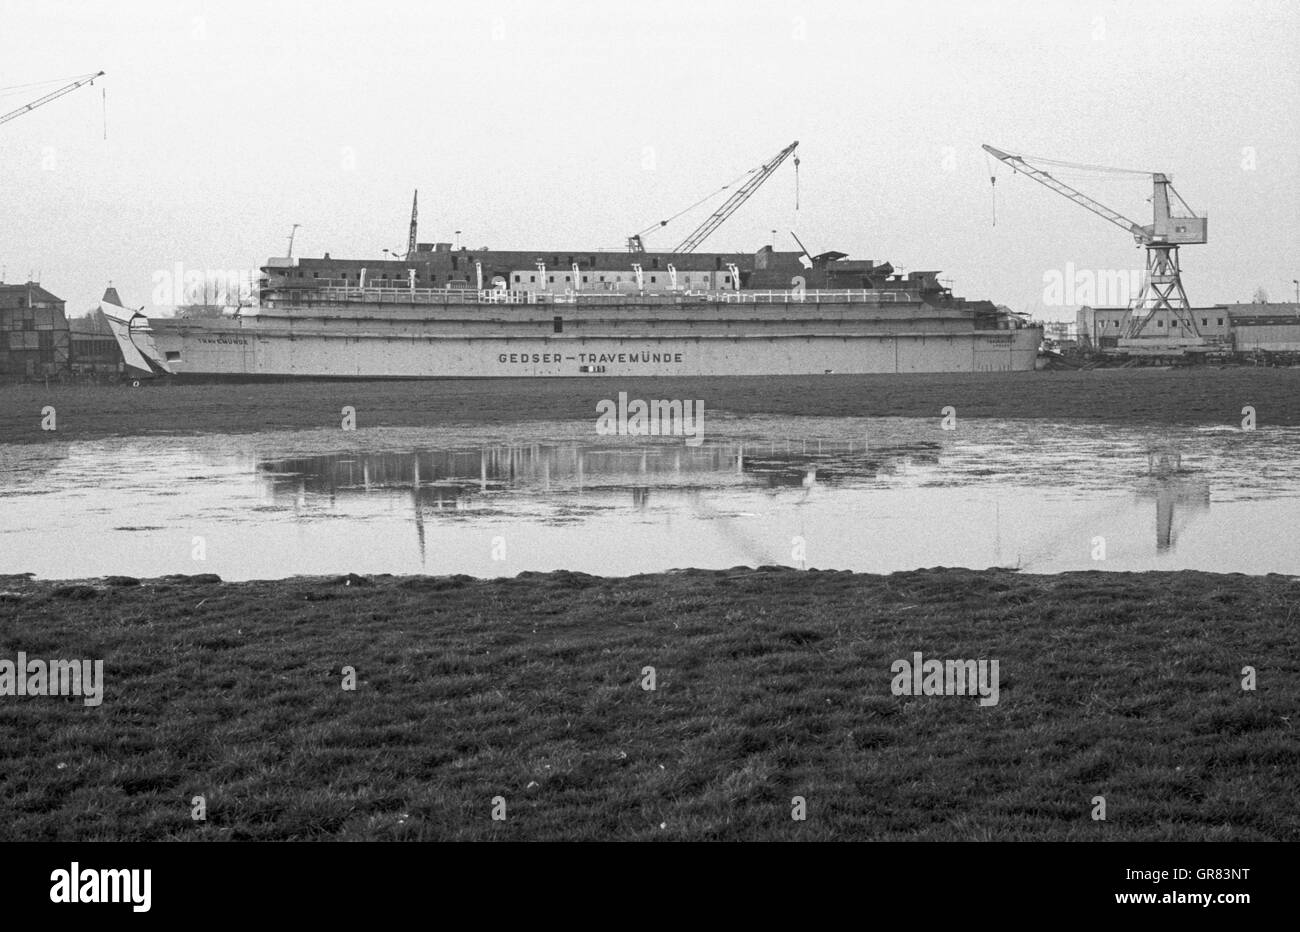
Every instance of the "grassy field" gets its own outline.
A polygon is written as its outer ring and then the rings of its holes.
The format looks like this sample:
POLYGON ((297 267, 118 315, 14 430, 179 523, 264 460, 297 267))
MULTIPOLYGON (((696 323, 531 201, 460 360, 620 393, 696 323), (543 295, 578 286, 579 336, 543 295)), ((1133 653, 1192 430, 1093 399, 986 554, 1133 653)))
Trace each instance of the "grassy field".
POLYGON ((1293 721, 1300 698, 1300 662, 1294 650, 1300 580, 1191 573, 1022 575, 1004 571, 928 570, 881 576, 771 568, 603 579, 564 573, 478 581, 457 577, 307 579, 230 584, 182 578, 55 583, 0 576, 0 657, 103 658, 106 683, 103 705, 90 709, 74 698, 0 696, 0 839, 1179 839, 1300 841, 1300 748, 1293 721), (1000 702, 984 709, 972 697, 892 696, 890 664, 918 650, 932 658, 992 658, 1000 662, 1000 702), (190 819, 190 799, 207 799, 207 821, 190 819), (1242 691, 1241 669, 1258 670, 1258 690, 1242 691), (807 798, 807 820, 791 820, 793 796, 807 798), (1106 798, 1107 821, 1089 817, 1097 795, 1106 798), (343 666, 357 669, 356 690, 341 688, 343 666), (506 820, 490 818, 496 796, 505 797, 506 820), (656 690, 641 688, 646 666, 655 667, 656 690))
POLYGON ((103 386, 0 386, 0 441, 23 442, 158 433, 233 432, 338 427, 343 405, 355 407, 358 427, 478 425, 537 420, 594 419, 596 402, 625 390, 631 398, 700 399, 711 412, 782 415, 939 417, 941 407, 955 405, 960 417, 1039 418, 1127 423, 1240 425, 1242 406, 1256 407, 1259 426, 1300 425, 1300 369, 1202 368, 1170 371, 1148 370, 763 378, 560 379, 445 381, 294 382, 249 384, 151 384, 139 389, 103 386), (56 408, 58 433, 41 431, 41 411, 47 404, 56 408))

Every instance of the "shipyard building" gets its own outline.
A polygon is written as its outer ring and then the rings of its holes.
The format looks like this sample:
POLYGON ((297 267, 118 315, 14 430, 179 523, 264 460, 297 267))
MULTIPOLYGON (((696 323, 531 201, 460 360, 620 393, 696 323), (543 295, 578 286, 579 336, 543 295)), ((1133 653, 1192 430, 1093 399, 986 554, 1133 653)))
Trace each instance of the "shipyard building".
POLYGON ((21 284, 6 284, 0 281, 0 381, 17 381, 55 377, 70 371, 71 343, 64 301, 42 287, 39 283, 29 281, 21 284))
MULTIPOLYGON (((1300 303, 1232 303, 1189 309, 1184 313, 1192 318, 1206 346, 1200 351, 1223 355, 1273 355, 1288 356, 1300 354, 1300 303)), ((1094 308, 1085 306, 1078 309, 1076 325, 1078 341, 1083 349, 1104 353, 1124 352, 1119 342, 1126 334, 1132 312, 1127 308, 1094 308)), ((1143 338, 1157 342, 1194 338, 1192 329, 1172 311, 1165 309, 1156 312, 1144 329, 1143 338)))
MULTIPOLYGON (((125 370, 122 352, 104 315, 97 308, 84 317, 67 317, 63 300, 33 281, 20 284, 0 284, 0 382, 17 382, 50 379, 119 377, 125 370)), ((122 302, 111 286, 103 297, 117 304, 122 302)))

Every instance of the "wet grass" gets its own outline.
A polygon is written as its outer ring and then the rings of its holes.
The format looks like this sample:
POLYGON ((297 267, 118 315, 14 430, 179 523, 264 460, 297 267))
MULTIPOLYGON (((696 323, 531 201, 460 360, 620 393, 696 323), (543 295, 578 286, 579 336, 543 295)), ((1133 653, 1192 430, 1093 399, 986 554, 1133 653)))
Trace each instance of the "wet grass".
POLYGON ((1300 616, 1300 580, 1189 573, 1021 575, 1007 571, 927 570, 878 576, 772 568, 604 579, 563 572, 490 580, 449 577, 307 579, 226 584, 183 579, 46 582, 0 576, 0 655, 105 659, 106 699, 98 709, 64 697, 0 697, 0 839, 915 839, 1300 840, 1300 748, 1294 725, 1300 682, 1294 635, 1300 616), (999 659, 1000 703, 984 709, 971 697, 896 697, 890 693, 890 663, 916 651, 933 658, 999 659), (191 797, 206 796, 207 821, 190 819, 191 797), (1258 690, 1242 691, 1241 669, 1258 670, 1258 690), (793 796, 807 799, 808 819, 791 820, 793 796), (1106 797, 1107 821, 1089 818, 1096 795, 1106 797), (343 666, 356 667, 357 689, 341 689, 343 666), (507 803, 505 822, 490 818, 497 795, 507 803), (656 690, 641 688, 644 667, 655 667, 656 690))
POLYGON ((1175 371, 1123 370, 1052 372, 801 377, 521 379, 426 381, 336 381, 241 384, 152 384, 142 387, 13 385, 0 387, 0 441, 31 442, 125 435, 338 428, 343 405, 355 407, 358 427, 487 425, 539 420, 592 420, 597 401, 627 390, 631 398, 701 399, 709 411, 740 415, 891 416, 938 417, 941 407, 955 405, 960 417, 1065 419, 1116 423, 1240 425, 1243 406, 1254 405, 1260 426, 1300 425, 1300 369, 1202 368, 1175 371), (41 410, 47 404, 57 409, 57 434, 41 431, 41 410))

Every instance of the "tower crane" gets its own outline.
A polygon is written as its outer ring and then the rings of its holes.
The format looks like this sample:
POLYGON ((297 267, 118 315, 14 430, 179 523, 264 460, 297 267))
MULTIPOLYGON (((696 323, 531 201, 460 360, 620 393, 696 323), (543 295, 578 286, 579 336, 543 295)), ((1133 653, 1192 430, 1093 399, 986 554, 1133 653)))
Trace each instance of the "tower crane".
POLYGON ((85 76, 44 96, 10 112, 0 115, 0 124, 7 122, 58 98, 63 96, 80 87, 87 84, 93 84, 94 80, 104 75, 105 71, 100 71, 92 75, 85 76))
MULTIPOLYGON (((795 150, 799 144, 797 139, 761 166, 746 173, 752 176, 727 199, 717 210, 689 235, 672 252, 676 254, 692 253, 753 194, 795 150)), ((628 238, 628 249, 632 252, 644 252, 642 237, 650 231, 667 224, 714 195, 711 194, 667 220, 660 221, 628 238)), ((732 185, 727 185, 719 190, 724 190, 732 185)))
POLYGON ((1133 303, 1126 338, 1138 338, 1159 310, 1167 310, 1195 337, 1201 336, 1181 282, 1178 249, 1182 245, 1207 243, 1207 218, 1195 214, 1177 192, 1166 174, 1106 168, 1010 154, 985 144, 982 149, 1023 174, 1131 233, 1138 245, 1145 247, 1147 254, 1146 273, 1139 296, 1133 303), (1076 168, 1146 175, 1153 181, 1153 222, 1142 226, 1060 181, 1047 172, 1030 164, 1026 159, 1076 168))

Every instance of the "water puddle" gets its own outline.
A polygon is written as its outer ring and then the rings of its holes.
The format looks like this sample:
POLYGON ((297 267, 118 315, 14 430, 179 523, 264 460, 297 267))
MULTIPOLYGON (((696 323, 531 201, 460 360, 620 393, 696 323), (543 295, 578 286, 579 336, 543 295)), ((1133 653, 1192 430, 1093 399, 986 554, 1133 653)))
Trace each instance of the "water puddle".
POLYGON ((941 431, 938 419, 717 418, 699 448, 674 438, 596 436, 590 424, 532 423, 505 428, 383 429, 45 443, 0 448, 0 572, 33 572, 43 578, 214 572, 229 580, 343 572, 502 575, 559 568, 619 576, 674 568, 774 564, 882 572, 926 566, 1019 567, 1025 571, 1191 569, 1227 572, 1300 574, 1294 529, 1300 525, 1300 430, 1175 429, 1160 433, 1112 425, 964 420, 955 431, 941 431))

